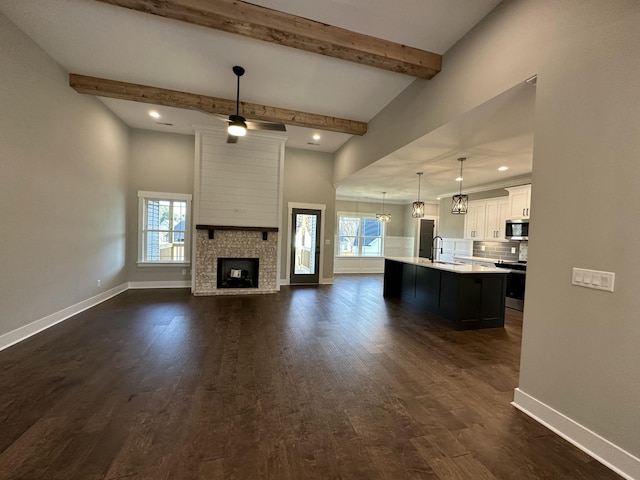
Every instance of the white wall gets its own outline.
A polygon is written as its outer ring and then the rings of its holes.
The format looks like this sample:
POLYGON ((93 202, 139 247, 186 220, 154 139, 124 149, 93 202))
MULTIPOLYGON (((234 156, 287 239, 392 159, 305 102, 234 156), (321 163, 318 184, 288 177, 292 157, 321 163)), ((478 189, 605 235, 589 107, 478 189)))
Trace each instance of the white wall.
POLYGON ((529 263, 519 392, 539 408, 538 417, 619 468, 640 479, 640 464, 627 453, 640 458, 638 401, 640 397, 639 298, 634 289, 634 277, 640 269, 640 259, 632 246, 640 231, 638 217, 640 182, 640 91, 635 80, 640 77, 640 3, 632 0, 581 0, 524 0, 504 2, 443 57, 443 71, 430 81, 417 80, 373 120, 365 137, 352 139, 337 153, 334 178, 341 178, 486 101, 536 73, 538 74, 531 221, 533 234, 529 242, 529 263), (616 272, 616 293, 607 293, 570 286, 572 266, 616 272))
POLYGON ((195 137, 191 135, 182 135, 145 130, 131 129, 128 191, 127 200, 127 270, 129 282, 190 282, 190 269, 182 266, 137 266, 138 244, 138 191, 148 191, 193 194, 194 180, 195 137), (181 274, 184 268, 186 274, 181 274))
POLYGON ((3 206, 0 289, 0 336, 126 282, 125 261, 125 215, 128 138, 128 129, 94 98, 76 93, 68 85, 67 73, 4 16, 0 13, 0 163, 0 202, 3 206))

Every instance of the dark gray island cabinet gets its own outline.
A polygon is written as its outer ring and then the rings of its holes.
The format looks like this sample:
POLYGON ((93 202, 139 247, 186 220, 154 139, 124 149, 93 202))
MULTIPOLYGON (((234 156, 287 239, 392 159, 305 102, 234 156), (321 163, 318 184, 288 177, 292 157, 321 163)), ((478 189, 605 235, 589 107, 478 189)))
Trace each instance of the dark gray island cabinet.
POLYGON ((388 298, 398 298, 452 321, 456 330, 504 327, 505 301, 507 272, 502 269, 469 265, 459 265, 439 263, 432 263, 427 259, 413 257, 385 258, 384 283, 384 296, 388 298))

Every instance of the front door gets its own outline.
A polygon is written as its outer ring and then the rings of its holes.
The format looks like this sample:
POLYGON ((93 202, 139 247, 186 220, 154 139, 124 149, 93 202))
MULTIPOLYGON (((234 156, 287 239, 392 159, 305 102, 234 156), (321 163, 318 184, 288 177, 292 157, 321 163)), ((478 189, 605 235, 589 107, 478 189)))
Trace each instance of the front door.
POLYGON ((319 279, 320 240, 321 210, 316 210, 292 208, 292 234, 291 257, 290 284, 319 284, 319 279))

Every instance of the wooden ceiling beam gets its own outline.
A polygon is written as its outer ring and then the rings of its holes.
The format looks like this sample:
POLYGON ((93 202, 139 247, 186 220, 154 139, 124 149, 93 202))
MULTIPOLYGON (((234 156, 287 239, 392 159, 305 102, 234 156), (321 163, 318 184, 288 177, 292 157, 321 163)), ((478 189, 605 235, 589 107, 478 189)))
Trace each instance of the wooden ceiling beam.
MULTIPOLYGON (((87 76, 70 73, 69 78, 69 85, 79 93, 179 108, 195 110, 210 114, 228 115, 235 114, 236 102, 232 100, 154 87, 87 76)), ((281 123, 290 125, 356 135, 364 135, 367 130, 367 124, 363 122, 309 113, 245 102, 240 102, 240 114, 249 119, 281 123)))
POLYGON ((355 32, 237 0, 96 0, 101 2, 240 35, 349 61, 429 80, 441 70, 442 59, 441 55, 355 32))

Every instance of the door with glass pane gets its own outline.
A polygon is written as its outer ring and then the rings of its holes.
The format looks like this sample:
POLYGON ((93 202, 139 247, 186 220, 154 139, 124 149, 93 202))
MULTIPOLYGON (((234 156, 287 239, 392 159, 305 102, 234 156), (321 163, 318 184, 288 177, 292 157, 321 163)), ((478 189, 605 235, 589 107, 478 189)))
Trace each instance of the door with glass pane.
POLYGON ((294 208, 292 211, 292 234, 291 257, 290 284, 319 284, 320 239, 320 228, 321 210, 302 209, 294 208))

